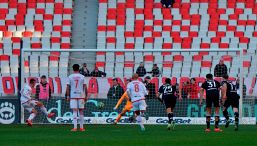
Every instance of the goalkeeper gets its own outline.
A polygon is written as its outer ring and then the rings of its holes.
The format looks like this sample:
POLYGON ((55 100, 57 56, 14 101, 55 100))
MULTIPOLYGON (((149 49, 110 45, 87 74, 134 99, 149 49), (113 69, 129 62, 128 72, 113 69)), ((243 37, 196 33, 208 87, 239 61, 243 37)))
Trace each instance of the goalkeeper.
MULTIPOLYGON (((127 101, 125 106, 124 107, 122 111, 118 116, 114 123, 115 124, 117 124, 121 118, 123 116, 124 116, 125 113, 131 111, 131 110, 133 107, 132 103, 129 98, 127 92, 125 92, 118 101, 115 107, 114 108, 115 111, 123 101, 124 100, 126 100, 127 101)), ((130 80, 129 81, 130 83, 130 80)))

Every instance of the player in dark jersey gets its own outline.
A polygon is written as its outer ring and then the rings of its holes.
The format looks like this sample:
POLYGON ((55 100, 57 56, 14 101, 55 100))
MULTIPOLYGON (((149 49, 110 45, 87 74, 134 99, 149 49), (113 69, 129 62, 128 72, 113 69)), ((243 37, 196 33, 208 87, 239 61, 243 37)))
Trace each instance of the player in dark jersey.
POLYGON ((207 74, 206 77, 207 80, 203 83, 201 88, 200 91, 200 105, 202 105, 202 101, 204 94, 204 89, 206 92, 206 121, 207 127, 205 131, 208 132, 210 132, 210 128, 211 112, 212 105, 214 105, 215 109, 215 127, 214 131, 216 132, 220 132, 222 131, 219 127, 219 95, 220 83, 217 81, 213 80, 213 75, 211 74, 207 74))
POLYGON ((227 109, 231 106, 232 106, 234 112, 235 120, 235 131, 238 131, 239 119, 239 115, 238 111, 239 105, 239 100, 240 96, 237 93, 237 88, 235 84, 234 84, 230 81, 228 81, 228 75, 224 75, 223 78, 221 90, 223 105, 223 114, 226 119, 226 123, 225 127, 227 128, 228 127, 230 122, 227 109))
POLYGON ((171 84, 171 80, 170 78, 166 78, 165 80, 165 84, 162 85, 159 89, 157 97, 161 99, 165 105, 167 114, 168 116, 168 125, 167 129, 170 130, 172 127, 174 130, 175 124, 175 122, 173 120, 173 110, 176 104, 176 102, 177 98, 175 94, 176 94, 176 86, 172 86, 171 84))

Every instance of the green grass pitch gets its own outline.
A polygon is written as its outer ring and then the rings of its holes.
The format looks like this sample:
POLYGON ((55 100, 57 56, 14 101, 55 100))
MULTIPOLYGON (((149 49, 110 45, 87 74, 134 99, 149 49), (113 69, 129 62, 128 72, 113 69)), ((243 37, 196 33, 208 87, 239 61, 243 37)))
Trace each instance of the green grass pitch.
POLYGON ((33 125, 33 127, 28 127, 25 125, 0 125, 0 146, 71 146, 134 146, 257 146, 257 125, 247 126, 240 126, 239 131, 235 132, 232 125, 226 129, 222 126, 223 132, 219 133, 211 132, 206 134, 204 131, 205 126, 198 126, 192 125, 188 126, 182 125, 184 126, 177 125, 174 131, 170 131, 166 130, 166 126, 148 125, 146 127, 146 131, 142 132, 139 129, 138 125, 86 125, 86 132, 70 132, 72 125, 33 125))

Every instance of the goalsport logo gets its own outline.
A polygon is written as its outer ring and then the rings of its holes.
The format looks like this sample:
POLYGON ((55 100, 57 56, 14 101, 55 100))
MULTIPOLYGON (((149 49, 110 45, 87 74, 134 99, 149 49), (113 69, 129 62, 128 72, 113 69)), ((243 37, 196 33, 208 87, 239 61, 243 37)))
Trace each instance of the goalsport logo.
POLYGON ((0 109, 0 123, 3 124, 10 124, 14 122, 15 120, 15 107, 12 103, 8 102, 3 102, 2 104, 1 102, 0 109))

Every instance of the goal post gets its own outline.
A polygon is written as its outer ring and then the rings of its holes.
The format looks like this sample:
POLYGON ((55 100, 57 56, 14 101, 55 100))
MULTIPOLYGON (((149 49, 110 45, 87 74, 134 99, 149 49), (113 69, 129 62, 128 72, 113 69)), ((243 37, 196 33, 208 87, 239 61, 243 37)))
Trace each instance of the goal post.
MULTIPOLYGON (((108 91, 112 86, 112 78, 118 78, 118 83, 122 85, 123 90, 125 91, 126 81, 136 70, 141 61, 145 66, 147 72, 151 72, 153 64, 158 64, 160 71, 160 77, 152 77, 152 74, 148 73, 141 78, 143 82, 146 76, 150 76, 152 81, 156 86, 154 90, 157 91, 166 77, 171 78, 173 83, 177 83, 178 91, 181 91, 183 84, 191 78, 196 78, 197 85, 197 93, 192 92, 193 89, 187 89, 187 97, 180 102, 178 101, 174 112, 175 118, 179 124, 204 124, 205 120, 204 116, 205 112, 205 106, 199 106, 199 89, 206 73, 210 73, 214 74, 214 67, 224 55, 227 57, 224 62, 228 62, 228 72, 235 81, 239 77, 239 88, 240 98, 239 107, 240 122, 243 124, 255 124, 256 120, 254 117, 254 99, 243 99, 244 93, 243 89, 244 83, 244 55, 243 49, 192 49, 188 50, 174 49, 139 49, 131 50, 103 49, 69 49, 65 50, 55 49, 21 49, 21 79, 20 77, 22 88, 26 80, 34 77, 38 79, 42 74, 46 73, 53 90, 53 98, 48 101, 43 101, 49 111, 54 111, 58 115, 53 119, 46 119, 42 114, 37 117, 36 122, 41 123, 71 123, 71 113, 69 107, 69 103, 66 102, 64 96, 66 79, 70 72, 70 60, 75 59, 68 54, 75 52, 96 52, 96 58, 94 61, 90 60, 85 62, 97 62, 93 65, 99 66, 100 70, 107 72, 107 77, 86 77, 88 89, 92 90, 88 102, 86 103, 85 118, 86 123, 97 124, 107 124, 113 122, 116 117, 121 110, 124 102, 118 110, 114 111, 113 109, 119 98, 111 98, 107 97, 108 91), (97 109, 97 104, 102 101, 105 105, 103 109, 97 109), (251 106, 244 111, 244 103, 251 106), (231 61, 235 58, 235 62, 231 61), (196 97, 193 98, 193 93, 196 97), (41 65, 45 65, 43 68, 41 65), (93 87, 97 85, 97 88, 93 87), (246 117, 241 117, 245 115, 246 117)), ((164 106, 157 99, 145 99, 148 105, 147 109, 150 117, 146 123, 151 124, 162 124, 166 122, 166 115, 164 106)), ((24 122, 28 114, 23 108, 21 111, 21 121, 24 122)), ((127 117, 134 113, 131 112, 122 119, 122 123, 128 123, 127 117)), ((217 76, 218 81, 222 81, 217 76)), ((81 60, 80 64, 85 63, 81 60)))

